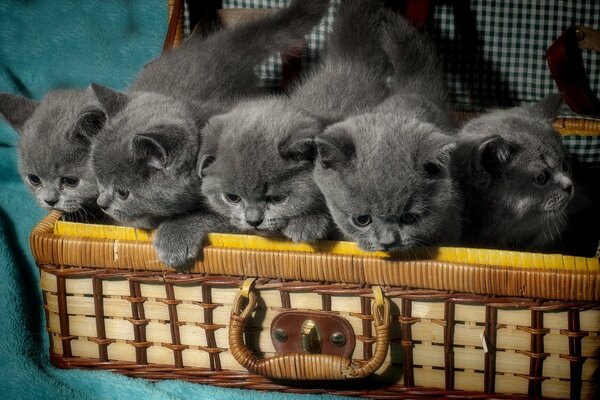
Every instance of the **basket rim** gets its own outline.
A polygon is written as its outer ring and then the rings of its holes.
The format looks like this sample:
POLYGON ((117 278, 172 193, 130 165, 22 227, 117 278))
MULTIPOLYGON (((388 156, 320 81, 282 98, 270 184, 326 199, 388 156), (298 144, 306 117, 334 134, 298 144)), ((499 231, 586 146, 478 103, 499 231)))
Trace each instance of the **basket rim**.
MULTIPOLYGON (((598 258, 582 258, 578 260, 569 256, 549 255, 550 258, 587 262, 572 269, 526 267, 517 264, 506 266, 477 264, 468 259, 464 261, 453 261, 429 259, 403 260, 366 255, 292 251, 284 248, 269 249, 235 248, 227 241, 222 248, 214 244, 204 246, 201 257, 188 272, 207 275, 250 276, 294 280, 408 287, 464 292, 478 294, 537 298, 561 300, 600 301, 600 267, 598 258)), ((152 271, 172 274, 173 269, 159 261, 151 242, 75 236, 61 236, 54 233, 54 225, 61 213, 54 210, 34 228, 30 237, 31 250, 38 265, 50 264, 59 267, 77 267, 114 270, 152 271)), ((531 257, 531 253, 514 253, 531 257)))

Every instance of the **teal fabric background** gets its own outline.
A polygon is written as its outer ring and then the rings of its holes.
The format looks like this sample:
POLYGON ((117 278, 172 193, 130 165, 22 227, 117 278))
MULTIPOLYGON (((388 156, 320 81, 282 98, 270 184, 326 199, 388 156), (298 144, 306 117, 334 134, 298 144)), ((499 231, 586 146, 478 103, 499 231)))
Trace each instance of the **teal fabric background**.
MULTIPOLYGON (((3 0, 0 4, 0 91, 21 94, 38 100, 49 90, 68 87, 85 87, 93 80, 119 89, 124 89, 144 63, 160 53, 167 23, 166 0, 89 0, 81 1, 3 0)), ((216 398, 220 399, 257 398, 306 398, 311 397, 217 388, 174 381, 150 382, 105 372, 56 369, 49 364, 41 296, 38 289, 38 272, 29 253, 28 237, 33 226, 44 216, 21 181, 16 168, 16 144, 19 136, 9 125, 0 120, 0 396, 5 399, 165 399, 216 398)))

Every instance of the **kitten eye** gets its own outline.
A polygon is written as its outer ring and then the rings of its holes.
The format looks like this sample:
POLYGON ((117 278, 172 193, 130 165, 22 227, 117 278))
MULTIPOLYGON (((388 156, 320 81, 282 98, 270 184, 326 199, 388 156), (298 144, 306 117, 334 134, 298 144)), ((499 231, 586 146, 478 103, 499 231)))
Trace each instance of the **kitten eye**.
POLYGON ((241 197, 235 194, 227 193, 223 195, 228 202, 235 204, 235 203, 239 203, 241 201, 241 197))
POLYGON ((130 193, 129 190, 122 189, 118 189, 117 192, 118 197, 122 200, 126 200, 128 198, 130 193))
POLYGON ((63 177, 61 178, 62 182, 65 185, 72 188, 78 186, 79 182, 80 182, 79 178, 71 176, 67 177, 63 177))
POLYGON ((275 195, 273 196, 268 196, 266 200, 267 200, 267 202, 274 204, 278 204, 284 202, 286 198, 285 196, 279 195, 275 195))
POLYGON ((370 215, 360 215, 352 218, 353 223, 358 226, 362 227, 370 225, 372 223, 372 219, 370 215))
POLYGON ((534 178, 535 183, 541 186, 545 185, 545 184, 547 181, 547 173, 545 172, 543 172, 539 174, 534 178))
POLYGON ((413 213, 403 213, 400 218, 401 222, 405 223, 406 224, 411 224, 415 222, 418 218, 418 215, 413 213))
POLYGON ((38 186, 41 184, 41 180, 37 175, 33 175, 31 174, 27 176, 30 183, 34 186, 38 186))
POLYGON ((562 171, 564 172, 568 172, 570 168, 569 167, 569 162, 566 160, 565 159, 562 163, 562 171))
POLYGON ((424 169, 427 174, 429 178, 436 178, 440 176, 442 171, 439 165, 435 163, 431 162, 429 162, 425 164, 424 169))

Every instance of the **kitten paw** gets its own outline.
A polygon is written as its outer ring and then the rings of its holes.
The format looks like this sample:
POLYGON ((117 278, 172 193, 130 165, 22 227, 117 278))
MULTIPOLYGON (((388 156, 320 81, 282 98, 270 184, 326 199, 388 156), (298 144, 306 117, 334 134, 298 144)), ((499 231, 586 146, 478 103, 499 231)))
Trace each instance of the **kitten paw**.
POLYGON ((202 246, 202 241, 191 235, 187 235, 177 224, 167 222, 160 225, 157 231, 154 242, 154 246, 157 251, 159 259, 167 265, 175 267, 179 271, 183 271, 188 269, 192 266, 198 255, 202 246))
POLYGON ((308 216, 310 217, 297 218, 290 221, 290 222, 282 232, 285 236, 289 238, 294 242, 311 242, 325 238, 330 228, 330 219, 317 216, 308 216))

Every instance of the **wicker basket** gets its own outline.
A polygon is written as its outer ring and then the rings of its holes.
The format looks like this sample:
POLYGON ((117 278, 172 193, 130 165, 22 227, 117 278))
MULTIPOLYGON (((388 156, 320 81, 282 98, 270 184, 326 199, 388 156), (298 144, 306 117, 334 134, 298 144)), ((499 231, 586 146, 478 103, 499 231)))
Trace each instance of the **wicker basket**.
POLYGON ((600 340, 600 267, 598 259, 472 249, 432 248, 424 258, 404 260, 361 252, 354 244, 326 242, 313 246, 250 236, 214 235, 190 274, 175 274, 159 262, 151 244, 152 232, 127 228, 61 222, 58 213, 51 213, 33 230, 30 245, 40 268, 52 363, 58 367, 104 369, 150 379, 179 379, 222 386, 307 393, 324 392, 371 397, 440 395, 497 397, 501 394, 577 398, 590 394, 600 340), (332 360, 326 356, 307 354, 287 356, 276 355, 274 334, 270 327, 276 317, 301 310, 341 318, 348 322, 356 345, 350 355, 332 360), (371 375, 368 384, 314 382, 325 379, 350 379, 371 375), (382 286, 384 297, 373 295, 382 286), (258 278, 250 288, 248 277, 258 278))

